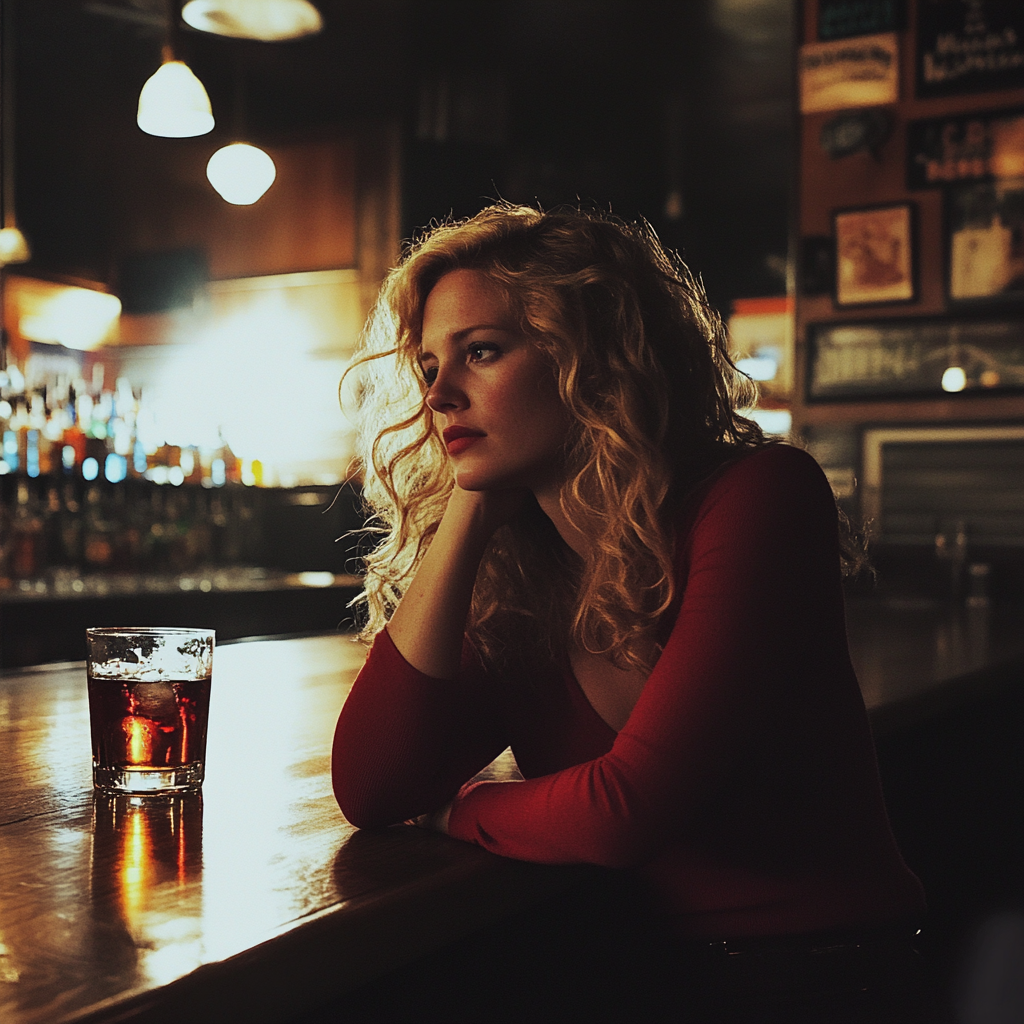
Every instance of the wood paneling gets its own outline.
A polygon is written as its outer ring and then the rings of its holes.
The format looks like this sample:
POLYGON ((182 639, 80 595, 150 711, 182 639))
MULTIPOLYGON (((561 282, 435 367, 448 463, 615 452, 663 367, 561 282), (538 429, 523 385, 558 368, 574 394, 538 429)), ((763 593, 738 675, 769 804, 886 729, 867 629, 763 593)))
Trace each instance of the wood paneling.
POLYGON ((351 136, 336 139, 265 147, 277 166, 277 178, 265 195, 252 206, 234 206, 224 201, 206 180, 206 163, 221 143, 207 140, 150 140, 139 143, 131 169, 131 180, 123 182, 125 203, 118 227, 119 248, 126 252, 198 245, 206 251, 212 278, 219 279, 352 267, 358 263, 356 231, 358 197, 356 186, 358 141, 351 136))

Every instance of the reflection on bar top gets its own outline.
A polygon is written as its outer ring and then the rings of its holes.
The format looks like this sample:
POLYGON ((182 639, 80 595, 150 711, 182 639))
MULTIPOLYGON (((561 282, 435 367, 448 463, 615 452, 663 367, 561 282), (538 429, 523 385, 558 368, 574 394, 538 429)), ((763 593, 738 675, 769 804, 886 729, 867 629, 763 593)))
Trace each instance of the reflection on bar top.
POLYGON ((224 567, 212 566, 182 574, 126 574, 100 573, 80 575, 73 570, 55 569, 35 579, 12 580, 0 578, 0 604, 40 600, 92 598, 190 592, 211 593, 234 593, 313 588, 362 588, 362 578, 354 575, 317 571, 291 573, 280 570, 246 566, 224 567))

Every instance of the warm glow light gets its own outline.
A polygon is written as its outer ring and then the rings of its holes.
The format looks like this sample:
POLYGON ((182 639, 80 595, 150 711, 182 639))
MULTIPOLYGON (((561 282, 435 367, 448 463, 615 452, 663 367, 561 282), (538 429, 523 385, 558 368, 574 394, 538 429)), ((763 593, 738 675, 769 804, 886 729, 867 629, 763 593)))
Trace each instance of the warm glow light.
POLYGON ((99 347, 111 332, 121 313, 121 302, 116 296, 84 288, 57 285, 49 287, 49 294, 42 292, 37 296, 33 296, 32 311, 20 316, 19 329, 22 336, 32 341, 55 344, 82 351, 88 351, 99 347))
POLYGON ((220 149, 211 157, 207 167, 207 177, 215 189, 226 201, 235 205, 252 205, 269 189, 276 177, 276 168, 270 156, 259 148, 245 143, 234 143, 220 149))
POLYGON ((770 381, 775 379, 778 371, 778 360, 768 357, 749 357, 738 360, 735 365, 738 370, 756 381, 770 381))
POLYGON ((150 135, 175 138, 199 136, 210 132, 215 125, 209 98, 202 83, 182 61, 166 61, 147 81, 140 92, 137 120, 139 128, 150 135))
POLYGON ((950 366, 944 372, 942 376, 941 383, 943 390, 950 392, 958 392, 965 389, 967 382, 965 371, 960 366, 950 366))
POLYGON ((0 265, 23 263, 30 259, 30 251, 27 241, 21 231, 16 227, 5 227, 0 230, 0 265))
POLYGON ((123 721, 122 726, 128 734, 129 742, 129 757, 132 764, 137 765, 145 765, 150 763, 152 753, 150 732, 146 722, 136 716, 128 716, 123 721))
POLYGON ((324 571, 305 571, 297 574, 297 580, 300 585, 309 587, 320 588, 333 586, 335 578, 333 573, 324 571))
POLYGON ((769 409, 747 409, 738 410, 741 415, 752 420, 758 424, 764 433, 775 436, 785 436, 789 434, 792 428, 792 414, 789 410, 769 409))
POLYGON ((147 884, 152 874, 152 845, 147 819, 142 808, 134 807, 128 812, 128 820, 121 833, 122 837, 120 883, 122 906, 126 918, 130 925, 138 925, 147 884))
POLYGON ((322 29, 322 19, 316 7, 307 0, 189 0, 182 9, 182 19, 193 28, 219 35, 268 41, 280 41, 317 33, 322 29))

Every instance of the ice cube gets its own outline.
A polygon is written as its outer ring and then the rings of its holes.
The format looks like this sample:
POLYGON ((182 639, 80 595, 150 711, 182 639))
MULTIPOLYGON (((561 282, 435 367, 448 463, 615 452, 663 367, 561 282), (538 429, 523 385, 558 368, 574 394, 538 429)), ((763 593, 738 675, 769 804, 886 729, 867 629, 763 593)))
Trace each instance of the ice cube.
POLYGON ((135 713, 154 719, 164 719, 175 716, 177 712, 177 707, 172 684, 163 682, 139 683, 135 688, 135 696, 136 700, 135 713))

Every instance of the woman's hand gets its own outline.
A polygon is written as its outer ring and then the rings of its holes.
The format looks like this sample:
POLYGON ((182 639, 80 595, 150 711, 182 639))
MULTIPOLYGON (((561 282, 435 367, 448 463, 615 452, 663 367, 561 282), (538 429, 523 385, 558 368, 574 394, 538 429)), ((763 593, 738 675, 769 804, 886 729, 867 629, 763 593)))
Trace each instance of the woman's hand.
POLYGON ((444 518, 465 524, 472 533, 487 541, 495 531, 510 520, 521 510, 532 493, 526 488, 496 490, 481 490, 471 491, 455 486, 451 493, 444 518))
POLYGON ((452 802, 436 811, 427 813, 406 821, 405 824, 411 825, 448 835, 448 822, 452 808, 452 802))

